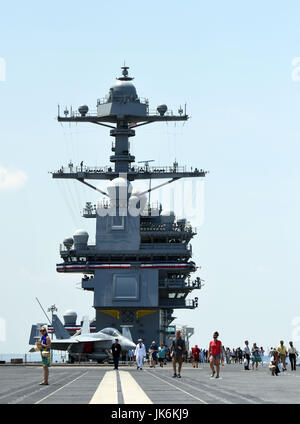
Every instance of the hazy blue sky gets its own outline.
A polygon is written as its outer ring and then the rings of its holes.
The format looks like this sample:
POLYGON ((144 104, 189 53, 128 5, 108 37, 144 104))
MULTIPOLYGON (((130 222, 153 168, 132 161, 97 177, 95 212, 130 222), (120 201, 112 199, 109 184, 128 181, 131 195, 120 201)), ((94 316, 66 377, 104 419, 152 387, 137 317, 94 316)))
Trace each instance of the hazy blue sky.
MULTIPOLYGON (((105 95, 119 73, 124 60, 129 65, 139 96, 149 98, 151 108, 164 101, 175 110, 186 102, 191 119, 184 125, 158 124, 137 129, 137 136, 130 142, 137 160, 155 159, 157 164, 166 165, 177 159, 179 163, 206 169, 204 206, 205 218, 193 242, 194 260, 201 268, 197 274, 207 282, 202 291, 192 293, 199 297, 199 308, 191 311, 176 311, 177 322, 196 327, 192 343, 207 345, 213 331, 218 330, 225 345, 241 346, 245 338, 264 346, 270 346, 293 338, 300 349, 299 228, 300 81, 294 59, 300 56, 299 1, 213 1, 122 2, 76 1, 59 2, 55 0, 47 4, 36 1, 21 2, 13 1, 2 4, 0 18, 0 227, 1 231, 0 256, 1 260, 0 329, 5 330, 0 337, 0 352, 26 352, 31 324, 45 319, 35 300, 36 295, 46 308, 55 302, 61 315, 67 309, 76 309, 79 318, 86 314, 93 318, 92 293, 79 290, 80 275, 58 275, 55 266, 59 260, 59 243, 78 228, 87 228, 93 243, 94 222, 80 218, 80 211, 85 202, 98 200, 94 192, 75 183, 54 181, 47 172, 64 166, 71 158, 77 165, 81 160, 90 165, 107 165, 112 140, 106 129, 86 125, 62 126, 56 120, 57 104, 77 106, 84 103, 95 109, 96 99, 105 95)), ((165 197, 164 190, 156 196, 165 197)))

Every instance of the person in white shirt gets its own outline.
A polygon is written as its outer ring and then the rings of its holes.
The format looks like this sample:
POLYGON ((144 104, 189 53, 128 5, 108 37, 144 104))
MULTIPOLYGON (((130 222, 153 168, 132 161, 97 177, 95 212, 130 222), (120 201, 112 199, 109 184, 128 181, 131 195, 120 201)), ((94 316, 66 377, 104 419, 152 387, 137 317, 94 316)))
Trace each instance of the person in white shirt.
POLYGON ((138 345, 137 343, 134 355, 136 359, 137 365, 137 369, 143 370, 143 360, 146 355, 146 351, 145 346, 142 339, 138 339, 138 345))
POLYGON ((250 356, 250 352, 249 343, 247 339, 245 342, 245 346, 243 351, 244 355, 244 368, 245 370, 249 370, 250 356))

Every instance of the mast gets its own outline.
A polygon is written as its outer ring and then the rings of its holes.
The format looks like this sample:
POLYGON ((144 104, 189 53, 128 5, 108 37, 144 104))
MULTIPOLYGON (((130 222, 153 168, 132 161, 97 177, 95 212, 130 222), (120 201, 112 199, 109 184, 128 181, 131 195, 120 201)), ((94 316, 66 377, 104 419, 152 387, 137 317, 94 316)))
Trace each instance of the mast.
POLYGON ((97 113, 90 113, 88 106, 84 105, 80 106, 77 112, 65 110, 64 116, 60 116, 60 107, 58 111, 57 121, 62 122, 91 123, 111 128, 110 134, 115 140, 112 149, 114 154, 110 156, 110 162, 114 164, 114 167, 108 167, 104 166, 97 169, 85 166, 78 166, 68 172, 68 167, 52 172, 53 178, 73 179, 77 179, 81 181, 88 179, 104 180, 116 178, 119 173, 126 173, 128 180, 132 181, 136 179, 173 179, 197 177, 203 177, 207 174, 203 169, 187 171, 185 167, 172 165, 163 167, 149 167, 146 163, 144 167, 132 166, 130 165, 135 162, 135 157, 130 154, 129 138, 135 136, 135 128, 145 125, 157 122, 187 121, 189 117, 180 107, 178 116, 167 110, 167 106, 163 104, 158 106, 155 114, 149 112, 149 103, 147 99, 142 99, 137 96, 136 90, 131 82, 133 78, 128 76, 128 66, 122 66, 122 77, 117 78, 117 83, 111 87, 109 93, 106 98, 97 100, 97 113))

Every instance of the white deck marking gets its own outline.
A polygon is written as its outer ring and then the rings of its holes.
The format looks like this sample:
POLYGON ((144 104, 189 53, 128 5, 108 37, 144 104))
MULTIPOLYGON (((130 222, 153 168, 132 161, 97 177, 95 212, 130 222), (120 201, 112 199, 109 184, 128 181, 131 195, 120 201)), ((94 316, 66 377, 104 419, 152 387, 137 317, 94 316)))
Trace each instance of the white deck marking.
MULTIPOLYGON (((233 404, 234 402, 229 399, 220 396, 220 394, 223 395, 230 395, 246 401, 249 403, 254 404, 260 403, 257 401, 255 401, 244 396, 240 394, 229 391, 226 391, 219 387, 215 386, 207 385, 205 382, 204 384, 201 380, 201 385, 205 388, 207 388, 207 390, 202 389, 198 387, 191 385, 194 383, 188 383, 181 380, 181 384, 183 384, 187 386, 192 388, 193 390, 200 391, 204 392, 206 395, 222 402, 226 404, 233 404), (215 389, 215 393, 210 392, 211 388, 215 389)), ((208 378, 211 380, 215 380, 215 378, 208 378)), ((221 376, 217 381, 222 380, 221 376)), ((166 377, 169 378, 170 380, 170 377, 166 377)))
POLYGON ((60 388, 56 390, 40 400, 36 402, 35 403, 35 404, 39 404, 40 403, 54 394, 58 392, 64 388, 65 387, 66 387, 75 381, 79 379, 88 373, 88 371, 84 373, 70 382, 66 384, 60 388))
POLYGON ((89 403, 92 404, 118 404, 117 380, 117 375, 115 371, 107 371, 101 381, 97 389, 89 403))
POLYGON ((153 403, 128 371, 120 371, 119 373, 120 377, 122 392, 123 397, 124 401, 124 404, 151 404, 153 403))
POLYGON ((209 403, 205 401, 180 388, 177 386, 166 381, 166 380, 155 375, 150 373, 150 372, 145 370, 145 372, 154 377, 162 381, 166 384, 167 384, 184 393, 205 404, 207 404, 209 403))
MULTIPOLYGON (((216 390, 216 393, 213 393, 210 391, 212 387, 214 389, 217 387, 215 386, 209 386, 201 382, 201 385, 205 388, 200 388, 193 385, 193 382, 189 383, 183 382, 181 379, 181 384, 183 384, 187 386, 192 388, 194 390, 198 391, 203 392, 208 396, 213 398, 226 404, 233 404, 234 402, 230 400, 223 397, 219 396, 220 395, 219 391, 216 390), (207 390, 204 389, 207 388, 207 390)), ((226 394, 222 391, 223 390, 217 389, 220 390, 222 395, 226 394)), ((215 378, 210 378, 210 380, 215 380, 215 378)), ((239 395, 232 395, 237 397, 239 395)), ((169 378, 171 377, 166 377, 169 378)))

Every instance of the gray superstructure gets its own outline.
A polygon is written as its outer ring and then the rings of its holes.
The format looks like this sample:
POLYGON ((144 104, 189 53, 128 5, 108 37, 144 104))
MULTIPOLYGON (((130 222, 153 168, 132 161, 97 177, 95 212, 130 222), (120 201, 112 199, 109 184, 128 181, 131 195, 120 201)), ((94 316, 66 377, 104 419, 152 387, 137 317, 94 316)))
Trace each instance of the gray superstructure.
POLYGON ((86 105, 81 105, 76 113, 66 109, 62 117, 58 112, 58 122, 85 122, 92 123, 110 128, 110 135, 115 139, 110 158, 111 166, 92 168, 82 164, 75 166, 71 163, 66 167, 52 173, 53 178, 74 179, 100 192, 104 197, 98 205, 86 204, 83 213, 84 218, 96 220, 96 235, 95 244, 88 244, 89 234, 84 230, 77 230, 72 237, 66 238, 59 251, 64 262, 57 264, 57 272, 83 272, 82 289, 94 291, 94 307, 96 311, 96 327, 97 331, 104 327, 122 328, 122 326, 130 326, 133 339, 144 338, 147 344, 154 340, 167 343, 174 328, 170 325, 174 319, 173 313, 175 309, 194 308, 198 306, 198 298, 186 300, 187 295, 193 290, 201 288, 201 281, 199 277, 192 279, 192 275, 197 269, 195 263, 191 261, 192 253, 190 242, 196 232, 186 219, 176 220, 175 215, 172 211, 165 211, 160 204, 153 205, 149 203, 146 195, 149 191, 182 178, 204 177, 206 172, 197 168, 190 171, 176 163, 165 167, 151 167, 147 161, 143 166, 134 165, 135 157, 131 155, 129 138, 135 136, 135 128, 155 122, 170 121, 187 121, 188 115, 180 108, 177 115, 168 111, 166 105, 159 105, 155 113, 150 113, 148 101, 140 99, 128 73, 128 67, 123 66, 122 75, 110 89, 105 99, 98 99, 96 113, 90 113, 86 105), (168 179, 165 183, 141 193, 135 192, 132 182, 138 179, 168 179), (106 193, 95 187, 92 180, 110 180, 106 193))

